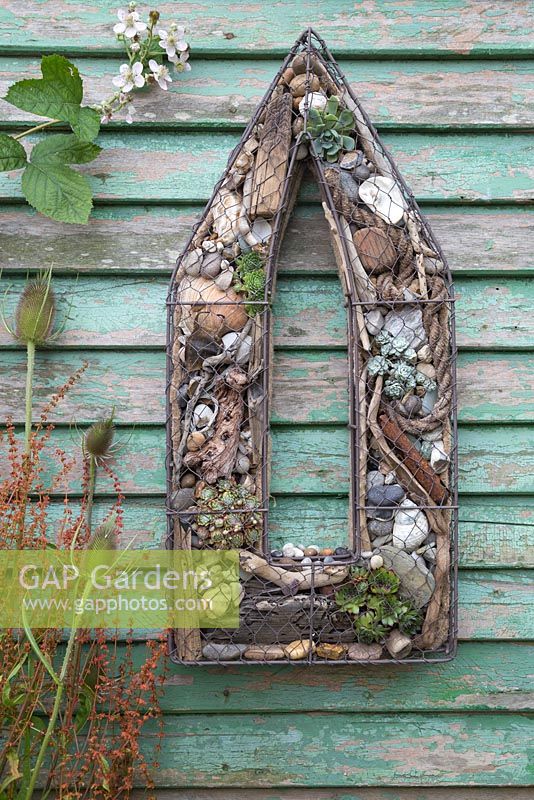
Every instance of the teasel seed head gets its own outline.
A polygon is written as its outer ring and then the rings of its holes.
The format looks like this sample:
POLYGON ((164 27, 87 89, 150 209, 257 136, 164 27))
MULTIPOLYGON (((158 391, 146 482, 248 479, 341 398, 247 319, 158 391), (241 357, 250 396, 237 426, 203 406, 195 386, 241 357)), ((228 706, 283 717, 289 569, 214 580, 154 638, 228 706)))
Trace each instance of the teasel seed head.
POLYGON ((55 295, 51 283, 51 272, 46 272, 31 280, 26 284, 17 306, 15 316, 15 328, 14 333, 17 339, 27 344, 32 343, 37 346, 46 344, 52 335, 56 311, 56 304, 55 295))
POLYGON ((115 431, 114 420, 114 408, 109 416, 97 421, 89 428, 85 434, 83 444, 84 452, 93 458, 98 462, 103 460, 110 456, 115 431))
POLYGON ((88 550, 105 550, 109 551, 117 549, 117 539, 116 535, 117 515, 113 511, 108 518, 97 528, 91 537, 88 546, 88 550))

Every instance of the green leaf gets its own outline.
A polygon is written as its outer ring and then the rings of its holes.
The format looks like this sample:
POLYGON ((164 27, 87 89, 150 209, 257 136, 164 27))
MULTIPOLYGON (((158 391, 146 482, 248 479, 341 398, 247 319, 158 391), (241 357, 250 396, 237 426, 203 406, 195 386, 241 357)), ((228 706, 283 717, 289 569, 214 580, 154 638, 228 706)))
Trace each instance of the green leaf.
POLYGON ((354 124, 354 118, 352 113, 348 110, 344 109, 339 116, 337 126, 339 130, 347 129, 351 129, 354 124))
POLYGON ((42 79, 26 79, 13 84, 8 90, 5 100, 20 109, 51 119, 69 123, 73 131, 81 140, 91 141, 97 136, 100 125, 100 117, 97 111, 88 107, 81 107, 83 95, 83 85, 77 68, 64 57, 57 54, 43 57, 41 63, 42 79))
POLYGON ((8 171, 23 168, 27 160, 25 148, 14 138, 6 134, 0 133, 0 171, 8 171))
POLYGON ((72 134, 56 134, 48 136, 34 147, 31 154, 31 161, 35 164, 78 164, 87 163, 93 160, 101 151, 101 147, 90 142, 82 141, 72 134))
POLYGON ((342 145, 345 150, 350 151, 354 150, 355 146, 355 140, 351 137, 347 136, 343 136, 342 139, 342 145))
POLYGON ((60 164, 50 164, 38 162, 28 164, 22 176, 22 190, 27 201, 38 211, 53 219, 63 222, 83 224, 87 223, 92 207, 92 194, 90 186, 86 178, 68 167, 60 164))

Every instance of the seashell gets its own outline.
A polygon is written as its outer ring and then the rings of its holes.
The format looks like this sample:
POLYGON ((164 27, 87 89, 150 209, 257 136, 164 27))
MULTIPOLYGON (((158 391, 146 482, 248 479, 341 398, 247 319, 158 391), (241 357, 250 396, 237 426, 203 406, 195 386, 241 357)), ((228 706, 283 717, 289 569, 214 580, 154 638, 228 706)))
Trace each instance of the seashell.
POLYGON ((305 95, 306 91, 310 91, 314 93, 319 91, 321 87, 318 77, 314 75, 309 78, 304 74, 297 74, 291 81, 289 84, 289 88, 294 98, 301 98, 305 95))
POLYGON ((307 109, 313 108, 322 111, 326 108, 327 102, 327 97, 321 92, 308 92, 299 103, 299 111, 303 117, 307 109))
POLYGON ((235 470, 237 472, 240 474, 246 474, 249 472, 251 464, 249 458, 245 455, 239 455, 236 461, 235 470))
POLYGON ((249 361, 252 344, 252 340, 251 336, 242 337, 237 333, 231 332, 222 337, 222 343, 224 350, 231 353, 232 360, 239 365, 244 365, 249 361))
POLYGON ((195 248, 195 249, 187 253, 182 260, 181 265, 189 276, 199 276, 203 257, 203 252, 201 248, 195 248))
POLYGON ((432 359, 432 352, 430 347, 427 343, 421 347, 417 353, 417 357, 420 362, 427 363, 431 363, 432 359))
POLYGON ((251 167, 253 162, 253 158, 251 153, 243 150, 236 158, 233 164, 233 168, 238 171, 242 173, 246 173, 251 167))
POLYGON ((213 218, 214 216, 213 229, 217 235, 219 242, 223 245, 230 245, 236 238, 238 233, 237 224, 242 212, 242 207, 241 200, 238 194, 231 192, 224 193, 219 192, 218 199, 214 204, 212 208, 213 218))
POLYGON ((215 284, 222 290, 227 290, 231 286, 233 278, 233 270, 227 269, 221 272, 214 280, 215 284))
POLYGON ((400 505, 395 515, 395 519, 393 529, 393 546, 409 552, 416 550, 427 538, 429 531, 429 524, 426 516, 422 510, 418 508, 416 504, 406 498, 400 505))
POLYGON ((403 634, 397 629, 393 629, 386 640, 385 644, 388 651, 393 658, 405 658, 411 652, 412 644, 410 638, 403 634))
POLYGON ((202 243, 202 250, 206 253, 213 253, 217 252, 217 243, 214 241, 210 239, 206 240, 202 243))
POLYGON ((187 439, 187 444, 186 444, 188 451, 196 451, 200 449, 206 440, 206 438, 203 433, 194 431, 196 432, 191 433, 187 439))
POLYGON ((394 179, 386 176, 380 176, 374 175, 363 182, 359 187, 359 193, 361 200, 384 220, 391 224, 398 224, 402 219, 407 206, 399 186, 394 179))
POLYGON ((205 255, 200 269, 200 274, 204 277, 214 278, 218 275, 221 269, 222 254, 218 252, 210 253, 205 255))
POLYGON ((242 297, 231 289, 223 291, 210 280, 200 277, 189 280, 186 286, 180 293, 180 302, 189 306, 189 310, 184 308, 184 314, 205 333, 214 336, 220 336, 229 331, 240 331, 247 322, 248 317, 241 302, 242 297))
POLYGON ((210 406, 203 402, 199 402, 195 407, 193 411, 191 423, 192 424, 192 428, 198 431, 205 432, 213 425, 217 414, 217 409, 210 406))
POLYGON ((291 660, 301 660, 307 657, 315 649, 311 639, 303 639, 299 640, 296 640, 282 647, 287 657, 291 660))

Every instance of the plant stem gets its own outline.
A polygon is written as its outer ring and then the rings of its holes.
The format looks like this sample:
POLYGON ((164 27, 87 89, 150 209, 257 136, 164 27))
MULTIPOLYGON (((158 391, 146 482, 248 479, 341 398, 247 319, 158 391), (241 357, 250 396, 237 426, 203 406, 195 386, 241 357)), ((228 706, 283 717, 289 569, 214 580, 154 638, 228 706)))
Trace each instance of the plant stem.
POLYGON ((76 639, 77 627, 72 627, 70 633, 68 642, 59 677, 59 683, 57 687, 56 696, 47 728, 33 769, 31 778, 24 796, 24 800, 32 800, 33 794, 40 770, 42 766, 50 740, 52 736, 59 713, 65 685, 65 680, 69 665, 71 653, 76 639))
POLYGON ((87 495, 86 513, 85 518, 87 528, 90 533, 92 522, 92 516, 96 478, 96 462, 94 456, 90 455, 89 458, 89 481, 87 495))
POLYGON ((27 341, 27 364, 26 379, 25 402, 25 454, 29 456, 31 447, 30 442, 32 426, 32 411, 33 389, 33 379, 35 360, 35 343, 32 341, 27 341))
POLYGON ((59 123, 59 120, 51 120, 30 128, 23 132, 12 137, 16 140, 19 140, 31 134, 59 123))

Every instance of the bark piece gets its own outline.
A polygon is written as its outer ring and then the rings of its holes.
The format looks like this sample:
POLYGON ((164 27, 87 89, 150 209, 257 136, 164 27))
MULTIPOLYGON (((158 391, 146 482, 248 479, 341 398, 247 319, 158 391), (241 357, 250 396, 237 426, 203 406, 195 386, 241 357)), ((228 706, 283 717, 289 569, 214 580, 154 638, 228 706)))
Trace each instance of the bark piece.
POLYGON ((286 93, 274 97, 269 103, 258 149, 256 153, 250 213, 252 219, 258 216, 265 217, 274 217, 278 211, 281 204, 288 164, 291 135, 291 111, 292 99, 290 94, 286 93))
POLYGON ((385 413, 379 417, 379 422, 386 437, 395 449, 402 454, 402 460, 414 477, 429 494, 436 503, 441 504, 446 500, 448 493, 445 487, 426 459, 422 456, 394 420, 390 420, 385 413))

